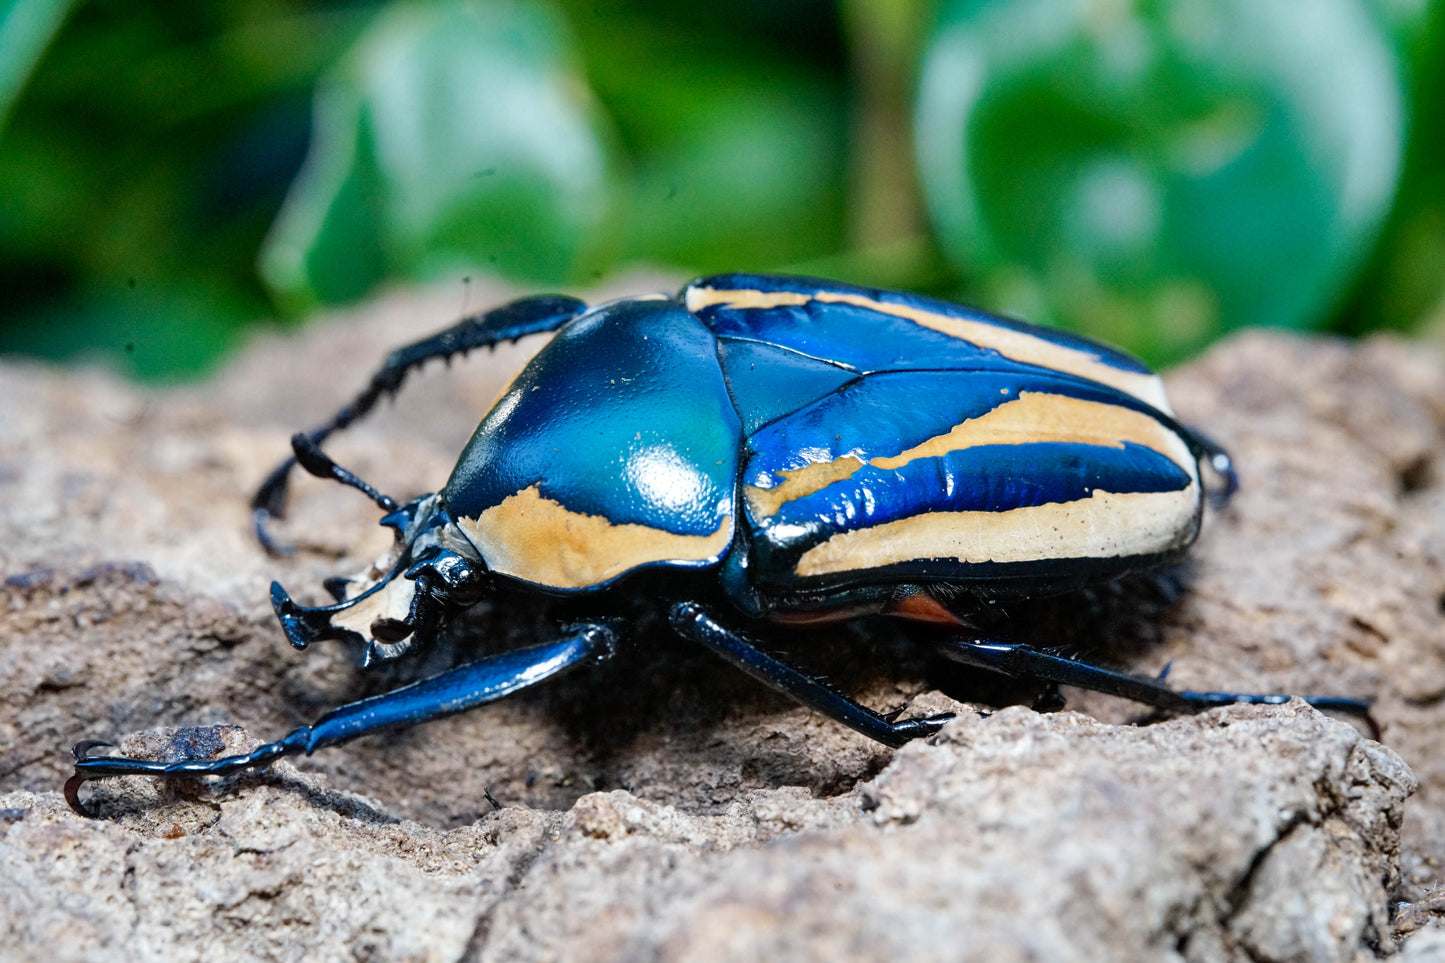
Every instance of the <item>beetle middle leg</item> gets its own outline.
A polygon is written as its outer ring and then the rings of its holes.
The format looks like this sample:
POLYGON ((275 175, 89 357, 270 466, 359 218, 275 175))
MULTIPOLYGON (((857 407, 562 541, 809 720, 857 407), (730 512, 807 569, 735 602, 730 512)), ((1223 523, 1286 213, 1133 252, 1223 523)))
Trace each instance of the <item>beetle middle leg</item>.
POLYGON ((407 727, 496 701, 584 663, 598 662, 611 656, 618 640, 611 623, 591 622, 573 626, 556 642, 505 652, 461 666, 392 691, 350 703, 327 712, 312 725, 299 727, 279 740, 264 744, 248 753, 211 760, 174 762, 90 755, 91 750, 107 744, 90 740, 75 746, 75 773, 65 785, 65 797, 75 811, 88 816, 78 796, 84 782, 100 778, 130 775, 175 776, 226 776, 245 769, 263 767, 282 757, 305 754, 386 729, 407 727))
POLYGON ((673 605, 669 611, 669 623, 683 637, 703 645, 753 678, 844 725, 886 745, 898 747, 913 739, 935 733, 951 718, 951 714, 896 722, 846 697, 788 664, 767 653, 742 635, 722 624, 697 602, 681 602, 673 605))

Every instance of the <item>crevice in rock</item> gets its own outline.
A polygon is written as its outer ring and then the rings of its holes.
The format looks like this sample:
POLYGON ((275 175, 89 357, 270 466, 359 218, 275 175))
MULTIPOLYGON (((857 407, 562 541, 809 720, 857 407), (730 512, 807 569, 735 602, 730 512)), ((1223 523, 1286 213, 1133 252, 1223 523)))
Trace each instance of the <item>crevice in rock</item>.
POLYGON ((1397 477, 1398 495, 1402 498, 1409 498, 1434 486, 1436 482, 1434 463, 1431 453, 1423 452, 1397 469, 1397 477))
POLYGON ((479 915, 465 947, 459 958, 459 963, 472 963, 481 959, 492 927, 494 913, 498 902, 494 899, 483 913, 479 915))
POLYGON ((1283 842, 1300 826, 1310 821, 1303 812, 1295 812, 1271 842, 1262 847, 1254 855, 1244 873, 1229 890, 1225 897, 1227 911, 1221 922, 1227 926, 1243 909, 1247 903, 1250 891, 1259 872, 1274 849, 1283 842))

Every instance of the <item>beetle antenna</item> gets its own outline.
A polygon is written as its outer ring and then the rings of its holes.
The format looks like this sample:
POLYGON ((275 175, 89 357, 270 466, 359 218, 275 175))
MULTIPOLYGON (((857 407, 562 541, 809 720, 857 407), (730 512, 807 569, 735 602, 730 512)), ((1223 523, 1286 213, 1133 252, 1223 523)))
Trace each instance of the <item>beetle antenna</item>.
POLYGON ((298 464, 309 473, 320 478, 329 478, 356 489, 367 495, 386 513, 396 512, 400 506, 396 500, 382 493, 353 473, 337 465, 306 433, 298 433, 292 436, 291 443, 298 464))

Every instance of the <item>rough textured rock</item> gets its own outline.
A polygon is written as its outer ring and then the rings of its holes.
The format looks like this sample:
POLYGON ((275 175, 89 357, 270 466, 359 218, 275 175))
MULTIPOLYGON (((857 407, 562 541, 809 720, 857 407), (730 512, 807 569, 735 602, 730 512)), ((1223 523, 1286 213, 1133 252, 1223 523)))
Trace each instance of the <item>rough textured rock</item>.
MULTIPOLYGON (((126 751, 165 751, 174 739, 153 726, 242 724, 180 735, 237 745, 278 735, 338 703, 443 666, 474 645, 505 645, 547 631, 546 613, 487 609, 424 663, 363 676, 344 646, 289 651, 265 602, 271 577, 314 599, 325 576, 362 567, 388 542, 362 496, 301 478, 285 533, 301 550, 289 560, 266 559, 250 542, 247 498, 295 429, 327 415, 390 347, 448 322, 457 300, 397 297, 289 338, 264 338, 209 384, 164 392, 136 389, 100 372, 0 364, 0 874, 0 942, 18 956, 217 958, 798 958, 1355 960, 1390 952, 1395 943, 1389 899, 1408 900, 1393 918, 1408 956, 1427 960, 1441 946, 1432 901, 1445 851, 1445 754, 1437 737, 1445 711, 1445 360, 1429 348, 1385 338, 1357 345, 1254 333, 1237 337, 1169 378, 1176 410, 1232 447, 1246 486, 1228 510, 1213 515, 1187 569, 1013 612, 1017 630, 1149 674, 1165 667, 1177 686, 1376 695, 1385 749, 1303 706, 1236 708, 1140 728, 1138 707, 1070 692, 1071 712, 1046 717, 1018 707, 987 716, 955 703, 1029 701, 1030 689, 939 669, 896 634, 835 631, 783 639, 792 656, 878 707, 962 711, 938 739, 893 753, 773 696, 731 670, 660 635, 606 667, 488 709, 234 779, 219 792, 134 779, 93 786, 94 822, 71 814, 57 795, 71 742, 136 733, 126 751)), ((526 344, 467 362, 464 374, 422 376, 397 405, 328 447, 339 460, 398 497, 435 488, 472 425, 528 349, 526 344)), ((634 279, 607 294, 672 286, 634 279)))
POLYGON ((1390 944, 1385 908, 1409 771, 1394 754, 1298 703, 1263 711, 1236 709, 1141 729, 1111 727, 1068 712, 1046 717, 1015 707, 986 718, 967 713, 928 744, 909 745, 880 775, 840 796, 819 799, 799 787, 746 791, 718 814, 690 813, 619 790, 584 795, 566 813, 511 806, 450 832, 397 819, 283 766, 280 773, 224 797, 156 803, 147 786, 111 805, 114 821, 86 823, 50 794, 13 793, 2 800, 13 809, 0 848, 8 947, 63 946, 68 958, 205 956, 214 944, 235 958, 520 959, 801 959, 1154 960, 1177 953, 1190 960, 1353 960, 1390 944))

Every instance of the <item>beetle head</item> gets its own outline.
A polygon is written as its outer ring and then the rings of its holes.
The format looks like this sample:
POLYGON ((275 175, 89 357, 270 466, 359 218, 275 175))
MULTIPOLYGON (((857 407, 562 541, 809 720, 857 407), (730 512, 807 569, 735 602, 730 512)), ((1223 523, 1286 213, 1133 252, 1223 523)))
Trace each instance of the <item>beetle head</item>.
POLYGON ((290 642, 299 649, 314 641, 331 638, 356 640, 366 644, 365 664, 396 658, 431 642, 450 614, 481 599, 490 581, 485 565, 468 541, 460 535, 437 495, 425 495, 389 512, 380 522, 397 533, 391 549, 363 571, 351 577, 327 579, 326 587, 337 600, 333 605, 310 607, 297 604, 278 583, 272 583, 272 603, 290 642))

